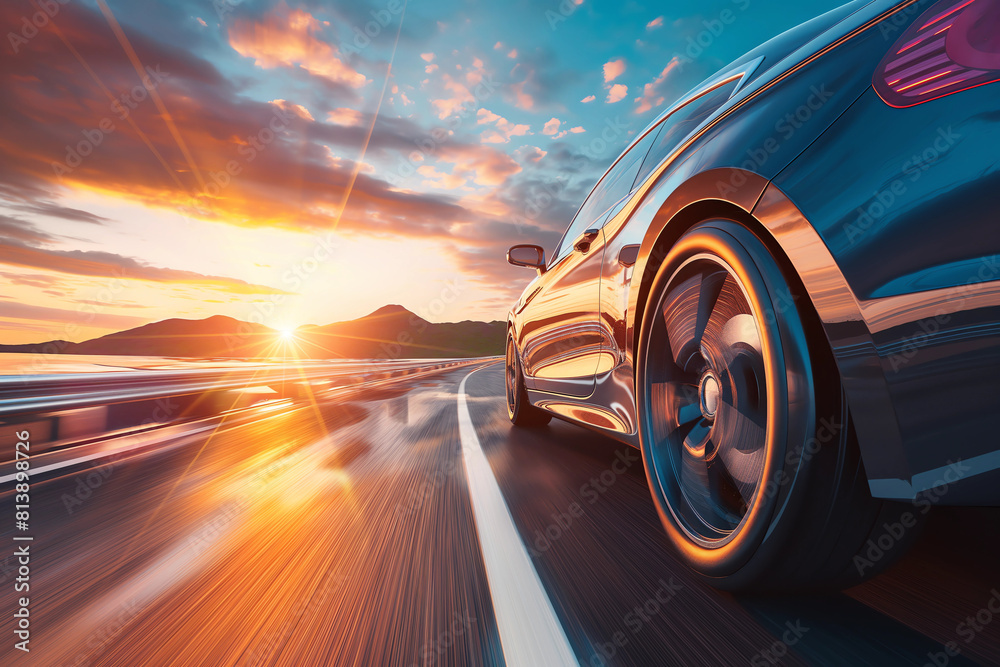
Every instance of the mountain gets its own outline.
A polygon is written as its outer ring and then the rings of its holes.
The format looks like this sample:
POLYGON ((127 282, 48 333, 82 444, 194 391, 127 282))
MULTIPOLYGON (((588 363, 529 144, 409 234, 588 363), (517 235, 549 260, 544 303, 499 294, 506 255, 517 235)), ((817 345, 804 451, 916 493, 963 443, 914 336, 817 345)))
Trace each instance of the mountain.
POLYGON ((497 355, 502 353, 506 326, 503 321, 485 322, 466 321, 455 323, 431 323, 399 305, 389 305, 359 319, 315 327, 302 327, 296 333, 296 338, 309 357, 324 358, 334 351, 347 358, 435 358, 497 355))
MULTIPOLYGON (((431 358, 485 356, 503 354, 505 322, 483 322, 431 323, 398 305, 387 305, 359 319, 319 326, 305 326, 296 330, 292 344, 300 357, 319 359, 336 358, 431 358)), ((249 323, 223 316, 214 316, 202 320, 169 319, 79 343, 61 341, 24 345, 0 345, 0 352, 45 353, 213 358, 222 357, 251 358, 284 355, 280 332, 262 325, 249 323)))
POLYGON ((170 319, 145 325, 137 328, 104 336, 77 344, 69 353, 76 354, 187 357, 253 357, 266 356, 269 348, 273 346, 278 335, 276 331, 262 325, 248 323, 224 316, 213 316, 203 320, 170 319))

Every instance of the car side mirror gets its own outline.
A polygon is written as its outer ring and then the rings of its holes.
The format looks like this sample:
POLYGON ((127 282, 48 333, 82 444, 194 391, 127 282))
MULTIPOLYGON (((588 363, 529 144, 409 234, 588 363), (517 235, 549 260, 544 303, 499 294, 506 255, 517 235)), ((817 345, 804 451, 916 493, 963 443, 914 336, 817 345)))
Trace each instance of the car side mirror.
POLYGON ((507 253, 507 260, 511 265, 534 268, 541 274, 545 272, 546 268, 545 262, 544 249, 536 245, 515 245, 510 248, 507 253))

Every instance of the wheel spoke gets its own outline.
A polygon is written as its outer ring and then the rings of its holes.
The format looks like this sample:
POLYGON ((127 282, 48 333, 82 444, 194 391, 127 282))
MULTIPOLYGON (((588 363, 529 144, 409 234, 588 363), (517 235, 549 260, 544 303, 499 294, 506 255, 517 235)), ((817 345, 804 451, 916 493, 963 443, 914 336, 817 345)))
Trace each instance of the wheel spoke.
POLYGON ((690 452, 696 453, 701 458, 706 458, 705 449, 710 433, 710 425, 700 418, 699 420, 695 422, 691 426, 684 438, 683 443, 684 448, 690 452))
POLYGON ((701 282, 699 292, 695 332, 694 345, 700 348, 705 333, 712 315, 715 311, 724 286, 729 277, 726 271, 719 269, 706 269, 701 272, 701 282))
POLYGON ((689 382, 659 382, 650 384, 650 398, 659 408, 655 413, 654 426, 654 437, 659 442, 671 436, 677 428, 686 426, 701 417, 697 385, 689 382))
POLYGON ((753 316, 742 312, 730 318, 722 327, 721 336, 722 343, 729 348, 738 348, 741 344, 756 351, 757 355, 762 355, 762 346, 757 326, 753 316))
POLYGON ((714 503, 710 490, 708 467, 707 462, 703 456, 695 456, 686 446, 681 448, 680 470, 678 474, 681 490, 687 501, 703 521, 709 526, 711 517, 715 514, 714 503))
POLYGON ((760 481, 760 476, 763 469, 766 449, 765 430, 759 415, 743 413, 726 401, 720 401, 713 434, 719 441, 720 447, 717 455, 739 488, 741 494, 748 503, 760 481))
MULTIPOLYGON (((719 465, 717 460, 706 460, 704 453, 712 448, 709 438, 700 441, 700 448, 696 450, 689 449, 687 438, 682 449, 680 470, 678 476, 683 495, 698 518, 707 528, 718 530, 724 526, 730 529, 737 525, 745 512, 748 504, 741 496, 738 488, 724 467, 719 465)), ((698 431, 697 426, 691 433, 698 431)))
POLYGON ((702 418, 700 406, 698 403, 690 403, 680 406, 677 410, 677 419, 678 425, 685 425, 689 423, 702 418))
POLYGON ((667 337, 674 363, 680 368, 691 371, 690 363, 696 354, 700 352, 702 341, 723 288, 729 276, 723 269, 708 267, 689 277, 672 289, 663 303, 662 312, 667 331, 667 337))

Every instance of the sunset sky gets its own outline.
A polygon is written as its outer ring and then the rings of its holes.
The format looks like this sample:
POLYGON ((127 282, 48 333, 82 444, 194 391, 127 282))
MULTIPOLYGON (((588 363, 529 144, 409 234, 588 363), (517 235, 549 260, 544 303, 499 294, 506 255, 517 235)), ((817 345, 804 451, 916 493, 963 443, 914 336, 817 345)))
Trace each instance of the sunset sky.
POLYGON ((0 7, 4 29, 0 148, 0 344, 84 339, 170 317, 200 318, 220 314, 282 328, 352 319, 394 302, 434 321, 501 319, 532 273, 506 265, 503 252, 512 243, 539 243, 551 249, 596 178, 658 111, 709 74, 768 38, 840 3, 789 3, 782 0, 689 0, 649 3, 592 0, 471 2, 379 0, 324 2, 210 0, 56 1, 5 0, 0 7), (46 5, 55 17, 36 16, 37 31, 29 22, 46 5))

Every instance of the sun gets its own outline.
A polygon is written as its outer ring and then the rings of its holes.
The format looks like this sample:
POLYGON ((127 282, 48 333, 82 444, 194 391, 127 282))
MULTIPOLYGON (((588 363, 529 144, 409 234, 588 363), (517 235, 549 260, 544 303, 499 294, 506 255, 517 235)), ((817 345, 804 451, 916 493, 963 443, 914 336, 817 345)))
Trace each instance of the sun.
POLYGON ((280 338, 284 341, 290 341, 295 339, 295 329, 280 329, 279 332, 280 338))

